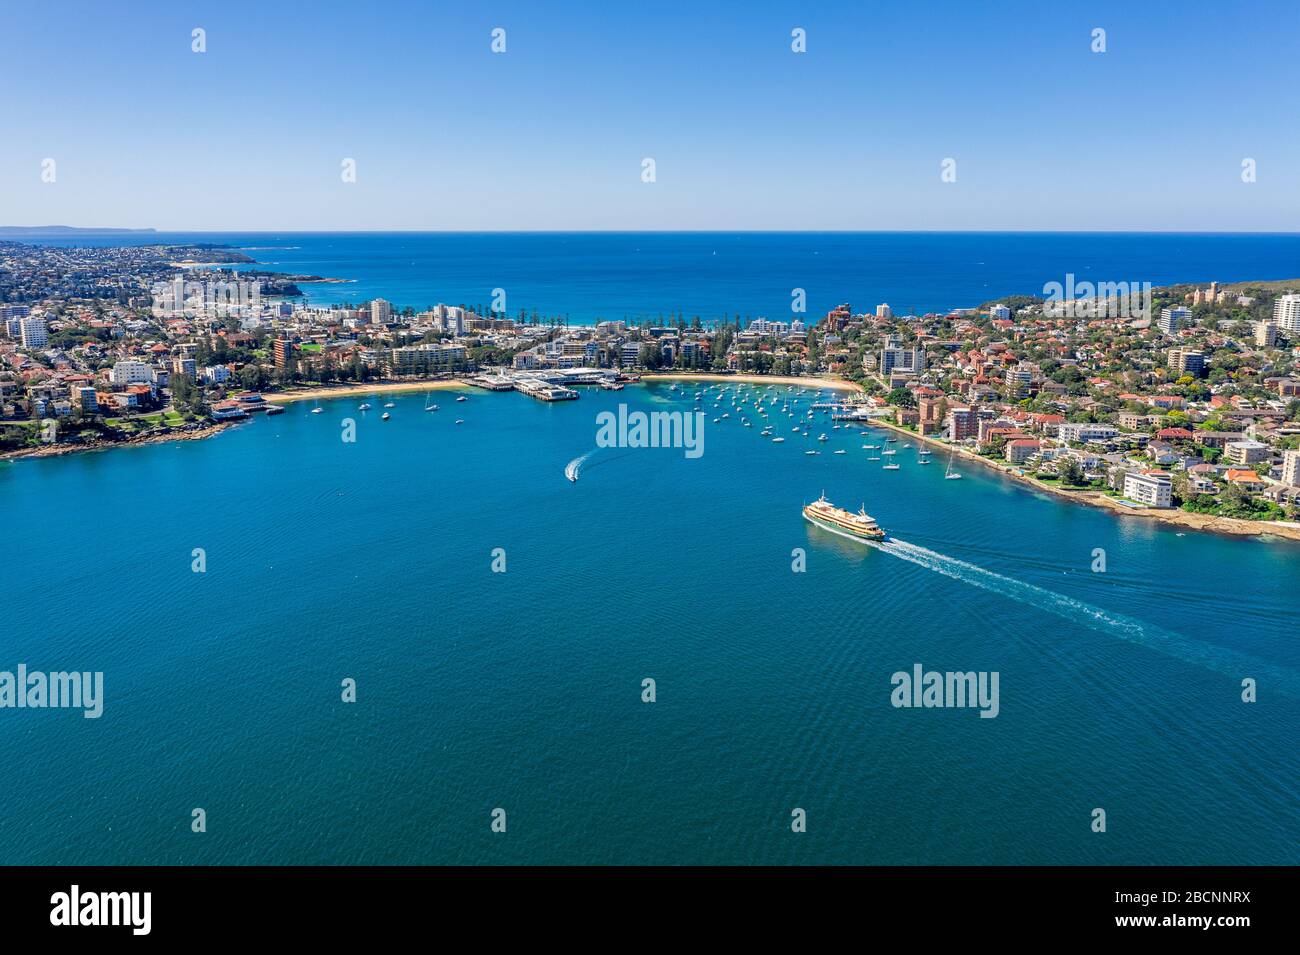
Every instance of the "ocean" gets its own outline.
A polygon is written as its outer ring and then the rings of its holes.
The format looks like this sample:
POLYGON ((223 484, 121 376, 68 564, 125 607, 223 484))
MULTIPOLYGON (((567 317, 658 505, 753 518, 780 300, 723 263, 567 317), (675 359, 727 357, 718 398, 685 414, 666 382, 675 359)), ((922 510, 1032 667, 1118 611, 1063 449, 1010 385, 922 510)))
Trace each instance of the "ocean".
POLYGON ((0 464, 0 525, 7 530, 0 669, 103 671, 103 716, 86 720, 78 710, 0 709, 0 861, 11 864, 1158 864, 1300 863, 1300 648, 1295 637, 1300 545, 1197 533, 1064 503, 969 462, 956 482, 900 437, 894 472, 861 447, 884 439, 815 418, 811 436, 793 433, 814 395, 783 390, 799 418, 707 395, 703 452, 595 447, 600 411, 692 411, 694 390, 653 383, 546 405, 518 394, 453 393, 417 394, 298 403, 210 438, 0 464), (892 674, 924 670, 998 673, 999 709, 894 707, 892 674), (835 537, 804 522, 800 506, 822 494, 855 511, 861 503, 893 537, 877 547, 835 537), (1257 681, 1257 703, 1242 702, 1242 680, 1257 681), (787 441, 778 445, 758 433, 767 422, 787 441), (193 810, 202 808, 207 831, 192 832, 193 810), (1106 832, 1093 832, 1094 810, 1105 810, 1106 832), (797 809, 806 813, 806 832, 791 831, 797 809))
POLYGON ((513 318, 523 311, 580 322, 700 317, 702 321, 817 319, 845 301, 861 311, 886 302, 899 315, 974 306, 1008 294, 1044 294, 1044 286, 1073 274, 1078 282, 1176 283, 1300 278, 1300 234, 1052 233, 226 233, 80 234, 20 239, 28 242, 62 245, 122 245, 206 242, 233 245, 259 261, 253 268, 342 279, 344 283, 303 285, 312 304, 357 303, 378 297, 420 310, 438 303, 488 307, 497 288, 505 291, 505 311, 513 318), (806 312, 792 313, 795 288, 804 290, 806 312))

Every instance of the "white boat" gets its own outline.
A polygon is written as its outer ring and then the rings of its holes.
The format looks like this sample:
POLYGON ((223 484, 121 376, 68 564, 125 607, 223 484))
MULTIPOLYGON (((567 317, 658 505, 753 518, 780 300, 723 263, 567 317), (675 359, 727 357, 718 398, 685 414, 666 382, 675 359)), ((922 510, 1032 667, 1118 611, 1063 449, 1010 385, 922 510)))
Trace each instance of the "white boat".
POLYGON ((426 404, 424 409, 426 412, 431 411, 438 411, 438 405, 431 402, 433 393, 429 392, 426 398, 426 404))
POLYGON ((773 443, 783 443, 785 440, 785 438, 777 436, 772 439, 773 443))
POLYGON ((312 409, 311 414, 318 414, 323 413, 324 409, 318 406, 312 409))
POLYGON ((887 449, 881 453, 886 456, 892 456, 897 454, 896 450, 892 449, 887 449))
POLYGON ((808 450, 804 452, 807 455, 817 455, 821 453, 816 450, 808 450))
POLYGON ((386 408, 391 408, 395 407, 395 403, 393 402, 388 402, 384 404, 385 409, 386 408))
POLYGON ((836 507, 827 501, 824 494, 817 501, 803 508, 803 515, 808 521, 829 532, 852 539, 872 541, 885 539, 886 535, 873 518, 866 514, 864 506, 856 515, 836 507))
POLYGON ((833 452, 834 454, 839 455, 843 455, 847 453, 845 450, 841 449, 833 452))
POLYGON ((824 442, 828 440, 828 436, 824 433, 819 436, 818 440, 821 442, 824 442))
POLYGON ((391 414, 388 412, 384 412, 381 417, 381 420, 388 420, 391 418, 391 414))
POLYGON ((456 425, 460 425, 464 423, 464 419, 457 419, 455 422, 456 425))
POLYGON ((882 466, 882 469, 891 470, 896 470, 900 469, 900 465, 893 463, 889 463, 882 466))
POLYGON ((467 397, 463 395, 456 397, 456 402, 463 402, 467 401, 467 397))
POLYGON ((952 480, 961 479, 962 475, 952 470, 953 458, 956 456, 954 451, 950 458, 945 474, 945 480, 952 480))
POLYGON ((369 403, 363 403, 359 405, 359 410, 363 411, 370 410, 371 406, 369 403))

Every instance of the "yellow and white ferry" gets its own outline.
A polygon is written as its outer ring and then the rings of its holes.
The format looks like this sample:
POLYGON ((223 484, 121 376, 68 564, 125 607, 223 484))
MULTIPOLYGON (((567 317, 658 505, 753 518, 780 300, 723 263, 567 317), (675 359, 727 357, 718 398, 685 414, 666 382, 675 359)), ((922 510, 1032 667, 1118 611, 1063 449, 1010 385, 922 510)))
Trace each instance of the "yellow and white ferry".
POLYGON ((827 501, 823 492, 822 496, 814 502, 803 507, 803 516, 810 522, 830 532, 855 539, 864 540, 884 540, 886 535, 873 518, 866 514, 864 507, 856 514, 835 506, 827 501))

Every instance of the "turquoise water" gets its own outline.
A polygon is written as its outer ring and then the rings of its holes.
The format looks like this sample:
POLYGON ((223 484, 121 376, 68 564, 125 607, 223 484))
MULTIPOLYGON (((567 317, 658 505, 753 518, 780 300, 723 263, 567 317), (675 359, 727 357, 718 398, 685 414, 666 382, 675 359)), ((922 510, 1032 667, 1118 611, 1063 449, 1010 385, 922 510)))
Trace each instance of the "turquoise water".
POLYGON ((667 449, 594 451, 571 484, 564 465, 594 448, 599 410, 691 408, 689 397, 655 384, 549 406, 516 394, 438 394, 439 412, 424 414, 424 395, 397 396, 389 423, 344 398, 250 422, 209 439, 0 464, 0 523, 7 531, 0 668, 104 670, 106 703, 100 720, 61 710, 0 710, 0 833, 3 863, 1167 863, 1299 863, 1300 667, 1295 621, 1300 544, 1185 533, 1056 501, 971 464, 952 482, 900 438, 896 473, 868 460, 861 435, 819 421, 808 439, 777 418, 779 446, 710 404, 702 457, 667 449), (1000 673, 1000 715, 986 720, 970 709, 893 709, 890 676, 913 666, 1000 673), (838 504, 866 507, 895 538, 877 549, 831 536, 804 523, 799 507, 823 491, 838 504), (1259 703, 1240 702, 1241 678, 1259 680, 1259 703), (807 809, 808 832, 790 832, 792 808, 807 809), (208 832, 190 832, 192 808, 207 810, 208 832), (507 810, 507 833, 489 831, 493 808, 507 810), (1108 832, 1089 831, 1093 808, 1106 809, 1108 832), (342 703, 340 681, 357 680, 358 702, 342 703), (657 680, 657 702, 641 703, 641 680, 657 680), (207 573, 191 572, 193 548, 206 550, 207 573), (1106 550, 1107 572, 1091 573, 1094 548, 1106 550), (357 442, 340 440, 346 417, 357 420, 357 442), (807 572, 791 572, 793 549, 805 549, 807 572), (493 549, 506 551, 506 573, 492 573, 493 549), (801 453, 824 431, 823 455, 801 453))
POLYGON ((515 318, 521 309, 578 321, 699 317, 703 320, 818 318, 845 301, 867 312, 887 301, 898 315, 969 307, 1009 294, 1043 294, 1046 282, 1065 283, 1069 273, 1079 282, 1172 283, 1300 278, 1300 234, 1142 233, 641 233, 176 233, 49 237, 30 241, 61 245, 123 245, 206 242, 237 246, 259 261, 257 268, 346 279, 348 283, 303 285, 311 303, 362 302, 378 296, 419 310, 440 302, 488 307, 496 288, 505 290, 507 314, 515 318), (806 291, 807 314, 791 314, 792 289, 806 291))

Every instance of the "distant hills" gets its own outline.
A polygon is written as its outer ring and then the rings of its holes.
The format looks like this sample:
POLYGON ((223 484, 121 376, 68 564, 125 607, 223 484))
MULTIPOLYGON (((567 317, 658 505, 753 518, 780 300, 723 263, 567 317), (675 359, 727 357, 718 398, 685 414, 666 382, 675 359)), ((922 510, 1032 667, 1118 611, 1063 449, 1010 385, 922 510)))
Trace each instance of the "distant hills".
POLYGON ((0 226, 0 236, 70 235, 85 234, 152 234, 158 231, 153 228, 134 229, 126 228, 87 228, 58 225, 49 225, 45 226, 0 226))

